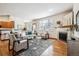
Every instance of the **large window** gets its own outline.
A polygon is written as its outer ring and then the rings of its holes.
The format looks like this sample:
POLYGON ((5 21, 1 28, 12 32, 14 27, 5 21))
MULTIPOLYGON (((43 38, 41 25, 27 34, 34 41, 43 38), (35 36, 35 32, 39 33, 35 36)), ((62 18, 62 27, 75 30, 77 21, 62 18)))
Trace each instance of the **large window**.
POLYGON ((39 30, 45 30, 50 28, 51 26, 51 22, 48 20, 41 20, 39 23, 39 30))

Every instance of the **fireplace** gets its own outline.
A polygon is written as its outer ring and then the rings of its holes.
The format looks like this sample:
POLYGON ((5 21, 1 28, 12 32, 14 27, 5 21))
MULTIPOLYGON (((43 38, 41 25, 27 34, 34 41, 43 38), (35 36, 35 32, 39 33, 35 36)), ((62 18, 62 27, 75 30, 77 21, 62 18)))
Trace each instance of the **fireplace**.
POLYGON ((61 40, 67 42, 67 32, 59 32, 59 40, 61 40))

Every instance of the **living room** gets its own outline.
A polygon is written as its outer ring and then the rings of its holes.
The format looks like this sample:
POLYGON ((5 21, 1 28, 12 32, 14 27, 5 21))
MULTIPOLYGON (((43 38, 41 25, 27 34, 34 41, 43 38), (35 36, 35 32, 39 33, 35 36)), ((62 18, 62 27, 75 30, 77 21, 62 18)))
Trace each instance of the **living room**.
POLYGON ((79 4, 67 3, 24 3, 26 4, 21 3, 17 4, 19 3, 3 3, 1 4, 0 5, 0 56, 62 56, 79 55, 78 50, 78 45, 77 43, 79 42, 78 39, 79 35, 78 37, 78 18, 77 20, 78 16, 78 6, 79 4), (76 48, 73 48, 73 44, 74 46, 76 48))

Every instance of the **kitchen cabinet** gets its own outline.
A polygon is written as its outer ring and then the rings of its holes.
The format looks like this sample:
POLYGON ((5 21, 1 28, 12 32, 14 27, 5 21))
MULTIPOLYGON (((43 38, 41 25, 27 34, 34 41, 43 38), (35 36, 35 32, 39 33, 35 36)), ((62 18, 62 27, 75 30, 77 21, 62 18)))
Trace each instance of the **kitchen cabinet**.
POLYGON ((14 28, 14 21, 0 21, 0 28, 14 28))

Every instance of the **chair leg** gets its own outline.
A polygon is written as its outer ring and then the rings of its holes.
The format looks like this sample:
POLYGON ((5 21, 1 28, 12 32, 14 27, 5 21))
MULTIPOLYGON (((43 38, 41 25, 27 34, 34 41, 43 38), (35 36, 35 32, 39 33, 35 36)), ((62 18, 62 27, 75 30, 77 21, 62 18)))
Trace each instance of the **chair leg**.
POLYGON ((13 51, 13 56, 16 56, 17 54, 17 52, 15 51, 13 51))
POLYGON ((15 56, 15 52, 14 49, 12 54, 14 55, 12 56, 15 56))
POLYGON ((29 47, 29 40, 27 40, 27 50, 29 47))

